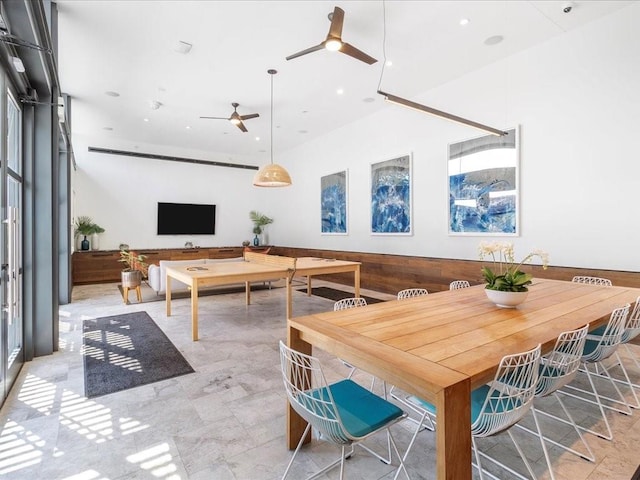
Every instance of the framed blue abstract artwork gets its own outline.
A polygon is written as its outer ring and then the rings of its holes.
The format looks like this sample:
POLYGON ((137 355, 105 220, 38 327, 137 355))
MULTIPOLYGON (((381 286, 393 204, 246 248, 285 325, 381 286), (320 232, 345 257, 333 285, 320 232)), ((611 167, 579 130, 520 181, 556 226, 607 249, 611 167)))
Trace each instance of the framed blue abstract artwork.
POLYGON ((508 135, 500 136, 488 135, 455 143, 449 145, 448 160, 449 202, 449 235, 486 235, 515 236, 519 235, 519 132, 516 127, 507 131, 508 135))
POLYGON ((321 234, 347 234, 347 170, 321 177, 321 234))
POLYGON ((412 234, 411 185, 412 178, 411 165, 411 155, 406 155, 377 163, 371 164, 371 234, 380 234, 407 235, 412 234))

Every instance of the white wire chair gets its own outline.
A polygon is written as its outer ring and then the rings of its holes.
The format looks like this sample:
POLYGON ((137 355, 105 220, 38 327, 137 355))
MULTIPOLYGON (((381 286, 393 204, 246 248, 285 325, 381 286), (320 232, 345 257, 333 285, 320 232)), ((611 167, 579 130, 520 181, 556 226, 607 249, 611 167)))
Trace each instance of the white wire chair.
POLYGON ((320 363, 317 358, 293 350, 280 341, 279 345, 282 376, 288 399, 292 407, 308 424, 284 473, 283 480, 288 476, 294 461, 309 432, 312 427, 321 433, 322 438, 341 447, 341 457, 309 477, 315 478, 340 464, 340 479, 344 478, 344 459, 352 454, 354 445, 358 444, 371 435, 386 430, 391 444, 399 461, 398 473, 402 470, 409 476, 391 433, 389 427, 406 417, 406 413, 395 405, 367 390, 351 380, 346 379, 330 384, 326 380, 320 363), (345 450, 347 446, 352 446, 349 452, 345 450))
POLYGON ((455 290, 459 289, 468 288, 470 287, 470 283, 468 281, 464 280, 455 280, 450 283, 449 288, 451 290, 455 290))
POLYGON ((536 399, 553 395, 560 405, 568 420, 556 416, 536 408, 535 401, 531 408, 537 430, 536 432, 518 423, 517 427, 538 436, 541 442, 551 479, 555 479, 553 469, 545 443, 546 441, 589 461, 595 462, 595 456, 576 424, 557 391, 574 379, 577 374, 588 331, 588 325, 581 328, 561 333, 556 342, 553 351, 542 357, 535 393, 536 399), (537 413, 550 417, 572 426, 588 452, 586 454, 579 452, 568 446, 551 439, 543 435, 536 417, 537 413))
POLYGON ((575 283, 580 283, 594 285, 608 286, 612 286, 612 283, 610 279, 598 277, 586 276, 574 276, 571 281, 575 283))
POLYGON ((367 306, 367 303, 365 299, 361 297, 355 297, 351 298, 347 298, 339 300, 334 303, 334 311, 344 310, 345 309, 358 307, 367 306))
MULTIPOLYGON (((640 364, 633 350, 629 348, 628 343, 640 334, 640 297, 638 297, 635 303, 634 309, 628 318, 623 331, 620 345, 624 346, 632 362, 634 362, 637 369, 640 369, 640 364)), ((636 389, 640 389, 640 385, 632 383, 627 371, 617 350, 614 354, 615 362, 604 367, 610 372, 618 365, 624 378, 611 377, 615 383, 627 385, 634 401, 625 401, 628 406, 635 409, 640 408, 640 401, 636 393, 636 389)), ((614 403, 619 403, 618 401, 609 397, 600 396, 603 398, 614 403)), ((599 333, 600 329, 596 329, 593 333, 599 333)), ((605 377, 602 373, 597 375, 605 377)))
POLYGON ((608 379, 616 392, 619 398, 616 402, 625 405, 628 409, 622 410, 606 404, 606 407, 620 412, 627 415, 631 415, 631 411, 619 389, 602 362, 614 355, 621 342, 623 333, 630 308, 630 303, 622 307, 614 309, 606 326, 596 329, 587 335, 584 349, 581 358, 581 367, 580 371, 586 373, 591 390, 590 391, 568 384, 558 392, 592 404, 597 404, 606 427, 607 433, 598 432, 594 430, 579 426, 583 430, 607 440, 612 440, 613 436, 607 417, 604 410, 605 406, 602 401, 605 397, 601 396, 596 388, 593 380, 595 375, 591 373, 588 364, 594 364, 597 369, 603 372, 602 376, 608 379), (595 398, 595 402, 586 396, 571 393, 567 390, 580 392, 595 398))
POLYGON ((399 291, 397 295, 397 300, 401 300, 421 296, 428 295, 428 291, 423 288, 409 288, 411 289, 406 289, 399 291))
MULTIPOLYGON (((510 430, 530 409, 533 401, 537 383, 540 361, 540 344, 535 348, 525 352, 504 356, 501 361, 493 381, 471 392, 471 422, 472 446, 479 475, 482 480, 486 474, 493 478, 499 478, 482 469, 481 456, 492 461, 519 478, 527 478, 512 469, 502 464, 478 449, 475 438, 492 436, 503 431, 507 432, 521 457, 530 475, 536 477, 523 451, 510 430)), ((407 458, 425 419, 429 419, 435 426, 436 420, 436 407, 430 403, 411 395, 406 400, 414 404, 414 410, 422 410, 422 417, 404 454, 403 461, 407 458)))

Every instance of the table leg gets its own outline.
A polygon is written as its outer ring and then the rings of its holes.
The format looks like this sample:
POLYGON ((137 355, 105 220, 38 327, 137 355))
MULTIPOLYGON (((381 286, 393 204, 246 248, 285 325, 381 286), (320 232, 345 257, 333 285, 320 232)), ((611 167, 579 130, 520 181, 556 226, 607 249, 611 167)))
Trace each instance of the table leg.
MULTIPOLYGON (((289 402, 287 402, 287 415, 286 419, 287 423, 287 445, 290 450, 295 449, 307 425, 307 423, 291 406, 289 402)), ((312 351, 312 346, 308 343, 300 339, 299 331, 288 326, 288 339, 287 337, 288 346, 293 349, 306 354, 311 355, 312 351)), ((304 443, 309 443, 311 440, 311 433, 310 431, 304 443)))
POLYGON ((470 480, 472 476, 471 454, 472 450, 471 441, 470 384, 468 379, 443 389, 437 394, 436 403, 437 426, 436 431, 436 478, 440 480, 470 480))
POLYGON ((287 275, 286 280, 286 319, 288 319, 292 317, 292 280, 291 276, 287 275))
POLYGON ((194 281, 191 287, 191 307, 192 329, 192 340, 197 342, 198 338, 198 285, 197 281, 194 281))
POLYGON ((310 296, 312 295, 312 283, 311 276, 307 276, 307 295, 310 296))
POLYGON ((250 290, 250 282, 246 281, 245 284, 245 289, 246 305, 250 305, 250 295, 251 297, 250 290))
POLYGON ((165 293, 166 299, 166 314, 167 316, 171 316, 171 278, 168 274, 165 279, 166 289, 165 293))
POLYGON ((361 296, 360 295, 360 265, 356 265, 356 267, 354 271, 354 294, 356 298, 361 296))

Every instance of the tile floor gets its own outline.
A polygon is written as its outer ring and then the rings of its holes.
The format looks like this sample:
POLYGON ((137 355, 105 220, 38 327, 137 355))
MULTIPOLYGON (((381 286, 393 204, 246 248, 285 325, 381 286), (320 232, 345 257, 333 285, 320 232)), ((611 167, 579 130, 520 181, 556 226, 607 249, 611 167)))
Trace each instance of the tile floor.
MULTIPOLYGON (((200 301, 200 342, 190 341, 189 299, 173 301, 173 317, 166 318, 164 302, 124 305, 115 284, 74 287, 72 304, 60 306, 60 352, 27 363, 0 414, 0 477, 4 480, 105 480, 180 479, 203 480, 279 480, 291 454, 284 446, 285 397, 280 377, 277 341, 285 338, 284 288, 253 292, 251 307, 245 307, 243 293, 204 297, 200 301), (145 309, 192 364, 196 373, 92 399, 84 398, 81 326, 83 319, 112 315, 145 309)), ((626 416, 609 411, 608 417, 616 433, 613 443, 588 435, 588 440, 598 459, 595 465, 552 447, 550 451, 558 480, 629 480, 640 462, 640 415, 626 416)), ((407 463, 412 479, 435 479, 433 433, 423 432, 407 463)), ((393 479, 394 470, 359 449, 347 462, 346 479, 393 479)), ((335 448, 317 441, 305 449, 290 478, 299 480, 337 454, 335 448)), ((524 471, 505 434, 482 441, 482 447, 518 470, 524 471)), ((540 478, 549 478, 537 439, 527 434, 515 431, 540 478)), ((294 300, 295 315, 331 310, 333 301, 296 292, 294 300)), ((594 423, 595 408, 567 399, 578 422, 594 423)), ((348 373, 337 359, 318 353, 331 377, 338 378, 348 373)), ((406 447, 414 426, 409 421, 392 428, 401 449, 406 447)), ((553 426, 551 435, 572 437, 565 427, 553 426)), ((393 297, 364 291, 368 295, 386 299, 393 297)), ((511 478, 506 473, 490 468, 501 478, 511 478)), ((337 479, 337 469, 322 478, 337 479)), ((369 378, 362 373, 357 379, 368 384, 369 378)), ((381 446, 384 439, 373 439, 373 445, 381 446)))

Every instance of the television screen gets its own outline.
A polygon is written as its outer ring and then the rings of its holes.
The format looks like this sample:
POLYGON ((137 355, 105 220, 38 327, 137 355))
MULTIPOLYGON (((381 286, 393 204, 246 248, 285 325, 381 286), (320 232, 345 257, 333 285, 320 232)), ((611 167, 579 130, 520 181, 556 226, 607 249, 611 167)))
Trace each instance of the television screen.
POLYGON ((168 203, 158 202, 157 217, 157 235, 164 235, 193 234, 215 234, 215 219, 216 205, 206 204, 196 204, 168 203))

